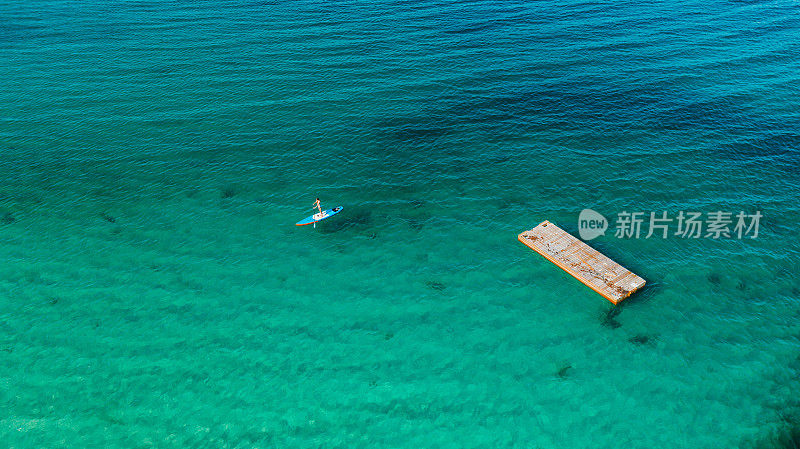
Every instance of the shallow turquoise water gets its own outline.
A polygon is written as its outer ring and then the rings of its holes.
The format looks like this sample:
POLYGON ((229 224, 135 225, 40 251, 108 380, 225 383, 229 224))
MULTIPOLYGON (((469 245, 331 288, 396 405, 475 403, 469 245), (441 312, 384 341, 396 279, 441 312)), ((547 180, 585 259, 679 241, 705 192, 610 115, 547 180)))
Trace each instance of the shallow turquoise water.
POLYGON ((203 5, 173 2, 15 2, 0 4, 0 173, 0 255, 0 439, 7 447, 361 447, 680 448, 767 447, 779 443, 800 416, 800 284, 797 280, 800 165, 800 18, 796 2, 615 3, 573 2, 302 2, 215 1, 203 5), (516 235, 547 218, 576 233, 578 212, 588 207, 608 216, 627 211, 763 211, 758 239, 599 239, 591 244, 648 280, 648 286, 609 320, 609 303, 517 242, 516 235), (318 195, 325 206, 345 205, 345 212, 313 229, 295 227, 318 195))

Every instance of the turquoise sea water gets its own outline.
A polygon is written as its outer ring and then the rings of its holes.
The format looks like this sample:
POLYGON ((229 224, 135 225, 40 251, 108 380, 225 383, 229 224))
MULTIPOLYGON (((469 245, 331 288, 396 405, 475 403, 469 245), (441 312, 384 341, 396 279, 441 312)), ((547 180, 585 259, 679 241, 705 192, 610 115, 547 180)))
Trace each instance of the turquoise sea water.
POLYGON ((652 448, 791 447, 792 432, 800 440, 800 249, 796 241, 800 210, 800 5, 795 1, 617 2, 353 1, 72 2, 0 2, 0 354, 0 446, 17 448, 98 447, 143 448, 652 448), (577 234, 579 211, 592 208, 612 219, 621 211, 763 212, 758 239, 616 239, 611 231, 591 244, 648 280, 647 288, 617 308, 519 243, 515 236, 546 218, 577 234), (292 225, 309 214, 315 197, 346 210, 315 228, 292 225))

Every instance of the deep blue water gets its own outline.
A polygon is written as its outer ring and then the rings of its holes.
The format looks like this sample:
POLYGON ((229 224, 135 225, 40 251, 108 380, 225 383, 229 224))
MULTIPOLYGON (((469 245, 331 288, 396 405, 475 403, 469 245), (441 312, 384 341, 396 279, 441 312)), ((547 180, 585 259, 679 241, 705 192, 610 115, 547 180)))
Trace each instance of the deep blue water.
POLYGON ((800 440, 800 284, 797 279, 800 181, 800 6, 796 1, 625 2, 353 1, 70 2, 0 2, 0 262, 0 445, 8 447, 529 448, 650 448, 789 447, 792 431, 800 440), (762 212, 758 238, 615 239, 613 229, 590 244, 647 279, 648 285, 618 309, 516 241, 517 234, 547 219, 577 234, 579 212, 589 207, 613 220, 619 212, 762 212), (325 207, 346 206, 344 212, 314 227, 295 228, 318 196, 325 207))

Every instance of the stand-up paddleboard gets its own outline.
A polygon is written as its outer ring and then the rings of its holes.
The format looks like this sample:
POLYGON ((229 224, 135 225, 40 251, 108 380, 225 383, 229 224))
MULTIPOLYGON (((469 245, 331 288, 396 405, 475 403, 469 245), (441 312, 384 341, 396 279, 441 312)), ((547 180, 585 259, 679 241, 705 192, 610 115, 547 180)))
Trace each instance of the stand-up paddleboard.
POLYGON ((296 226, 302 226, 312 224, 328 218, 340 212, 344 208, 341 206, 337 206, 337 207, 315 214, 300 221, 296 223, 296 226))

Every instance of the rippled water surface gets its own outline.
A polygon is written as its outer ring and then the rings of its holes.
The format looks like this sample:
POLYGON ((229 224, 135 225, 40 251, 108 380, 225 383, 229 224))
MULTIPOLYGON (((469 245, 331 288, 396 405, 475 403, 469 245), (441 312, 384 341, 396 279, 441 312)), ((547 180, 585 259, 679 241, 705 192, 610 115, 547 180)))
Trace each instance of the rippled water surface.
POLYGON ((800 219, 800 10, 796 1, 625 2, 347 1, 74 2, 45 0, 0 3, 0 378, 0 439, 4 447, 477 448, 788 448, 793 430, 800 440, 800 293, 797 224, 800 219), (617 308, 516 241, 516 234, 548 219, 577 234, 579 211, 590 207, 612 220, 622 211, 762 212, 758 238, 614 238, 613 228, 591 244, 648 280, 648 286, 617 308), (315 198, 346 210, 314 228, 293 226, 307 215, 315 198))

